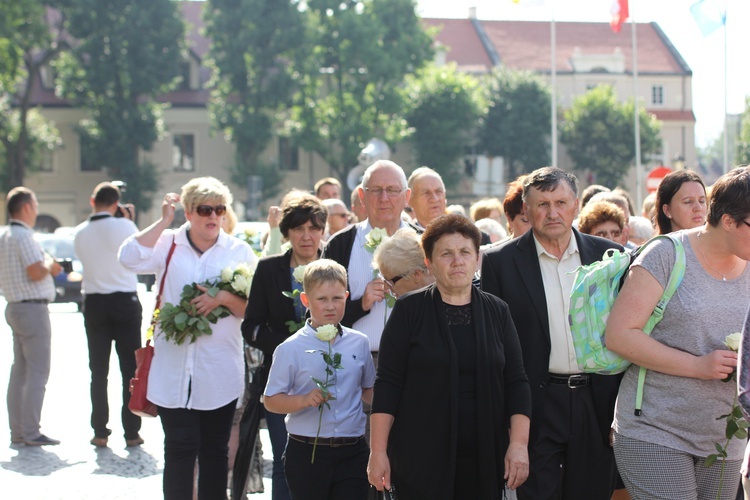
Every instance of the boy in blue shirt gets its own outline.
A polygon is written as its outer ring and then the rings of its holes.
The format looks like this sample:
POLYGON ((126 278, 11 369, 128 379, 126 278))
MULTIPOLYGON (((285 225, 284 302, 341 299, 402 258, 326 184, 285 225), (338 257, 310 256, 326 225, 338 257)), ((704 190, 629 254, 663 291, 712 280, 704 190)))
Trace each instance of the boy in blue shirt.
POLYGON ((366 419, 361 401, 371 402, 375 371, 367 337, 363 334, 340 325, 348 295, 346 268, 331 260, 321 259, 306 266, 300 299, 311 315, 305 326, 277 347, 274 353, 264 399, 266 410, 287 415, 286 423, 289 434, 285 454, 285 470, 290 493, 295 500, 366 500, 369 487, 366 470, 369 451, 364 435, 366 419))

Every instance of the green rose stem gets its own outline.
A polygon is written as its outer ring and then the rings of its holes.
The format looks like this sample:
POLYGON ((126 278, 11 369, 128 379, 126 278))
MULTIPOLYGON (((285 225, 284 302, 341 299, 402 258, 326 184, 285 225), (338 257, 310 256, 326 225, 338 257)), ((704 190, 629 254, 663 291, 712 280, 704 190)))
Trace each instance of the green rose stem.
POLYGON ((330 395, 329 387, 334 384, 329 382, 334 373, 334 370, 344 368, 341 364, 341 353, 333 353, 332 348, 332 341, 338 333, 338 328, 333 325, 324 325, 318 329, 316 336, 319 340, 327 342, 328 347, 327 352, 320 351, 324 359, 326 366, 326 377, 324 382, 311 376, 312 379, 321 390, 324 400, 319 406, 319 421, 311 459, 311 463, 314 463, 314 459, 317 445, 322 424, 322 417, 324 406, 330 409, 330 404, 327 402, 336 398, 330 395), (335 330, 331 334, 326 327, 331 327, 335 330))

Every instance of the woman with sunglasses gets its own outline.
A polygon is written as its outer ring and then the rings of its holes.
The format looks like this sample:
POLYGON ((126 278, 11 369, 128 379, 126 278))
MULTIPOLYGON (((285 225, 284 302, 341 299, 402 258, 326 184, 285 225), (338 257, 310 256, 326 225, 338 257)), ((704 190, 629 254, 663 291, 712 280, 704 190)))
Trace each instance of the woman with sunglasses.
POLYGON ((428 286, 434 282, 434 278, 430 273, 425 263, 424 254, 419 241, 420 236, 410 229, 400 229, 391 237, 383 241, 375 251, 373 258, 373 265, 379 272, 384 281, 387 292, 397 298, 411 291, 428 286))
MULTIPOLYGON (((327 210, 316 197, 306 194, 287 199, 283 206, 279 228, 283 237, 290 242, 291 248, 283 254, 263 258, 259 261, 253 281, 242 327, 242 333, 248 344, 264 352, 264 366, 259 370, 258 383, 264 385, 276 347, 303 326, 306 310, 294 290, 302 291, 301 272, 294 270, 318 259, 320 255, 320 244, 327 218, 327 210)), ((285 500, 290 498, 282 458, 286 445, 287 433, 283 414, 275 414, 264 409, 273 453, 272 500, 285 500)), ((257 400, 247 404, 258 404, 257 400)), ((253 438, 256 433, 251 431, 253 438)))
MULTIPOLYGON (((220 291, 214 297, 205 292, 192 300, 199 314, 206 315, 219 306, 226 306, 232 314, 211 325, 211 334, 199 336, 194 342, 187 341, 180 345, 166 339, 157 327, 154 337, 155 353, 149 374, 148 399, 157 405, 165 437, 165 461, 163 477, 164 499, 193 499, 194 467, 198 459, 198 498, 225 498, 228 472, 228 442, 237 400, 244 392, 244 364, 240 326, 247 300, 226 291, 220 291)), ((226 207, 232 203, 232 196, 226 185, 211 176, 191 180, 182 187, 182 194, 168 193, 162 201, 162 217, 149 227, 127 239, 120 248, 119 262, 126 268, 140 274, 156 274, 158 283, 164 278, 161 303, 179 304, 184 286, 219 279, 224 268, 235 268, 242 263, 255 267, 257 258, 248 244, 223 232, 221 226, 226 207), (187 222, 178 229, 170 229, 178 202, 183 205, 187 222)))
POLYGON ((663 318, 648 336, 642 330, 661 298, 675 264, 675 247, 670 241, 659 240, 646 248, 635 260, 609 316, 605 340, 608 348, 633 362, 624 375, 619 389, 614 420, 614 452, 618 469, 632 499, 670 498, 675 499, 702 498, 735 499, 745 441, 737 438, 729 441, 724 459, 720 458, 709 467, 705 466, 706 458, 717 452, 715 443, 726 444, 726 420, 718 417, 729 412, 737 390, 736 382, 724 383, 737 366, 737 354, 724 344, 728 336, 742 329, 750 295, 750 271, 746 262, 750 257, 750 169, 745 167, 733 170, 719 178, 714 185, 706 223, 696 228, 678 231, 672 235, 681 241, 685 252, 684 278, 664 310, 663 318), (634 415, 640 365, 648 370, 642 392, 642 413, 634 415))

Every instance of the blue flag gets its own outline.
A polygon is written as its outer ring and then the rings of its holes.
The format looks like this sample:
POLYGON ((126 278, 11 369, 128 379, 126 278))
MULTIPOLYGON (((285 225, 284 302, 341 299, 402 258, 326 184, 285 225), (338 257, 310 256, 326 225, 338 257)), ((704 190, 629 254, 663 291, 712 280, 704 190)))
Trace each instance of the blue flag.
POLYGON ((723 8, 719 6, 715 0, 700 0, 690 7, 690 11, 704 36, 707 36, 722 27, 726 25, 726 4, 723 8))

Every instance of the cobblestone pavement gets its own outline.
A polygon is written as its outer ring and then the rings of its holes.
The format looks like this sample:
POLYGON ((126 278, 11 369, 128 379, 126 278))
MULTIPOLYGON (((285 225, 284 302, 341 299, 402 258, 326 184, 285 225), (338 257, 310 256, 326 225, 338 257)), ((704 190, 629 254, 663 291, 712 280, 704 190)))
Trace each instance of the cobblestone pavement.
MULTIPOLYGON (((113 352, 109 379, 110 411, 110 427, 113 431, 107 448, 96 448, 89 444, 93 434, 89 424, 90 413, 88 356, 82 316, 72 304, 51 304, 50 308, 53 328, 51 376, 47 388, 42 418, 42 432, 63 442, 59 446, 31 447, 10 444, 5 396, 12 357, 12 340, 10 330, 4 320, 0 318, 0 428, 5 429, 4 440, 0 439, 0 498, 7 500, 82 500, 86 499, 113 500, 138 498, 146 500, 161 498, 163 459, 163 436, 159 419, 144 419, 141 434, 146 443, 139 447, 125 447, 119 415, 120 376, 116 357, 113 352)), ((142 291, 141 296, 146 322, 153 306, 154 294, 142 291)), ((271 499, 270 479, 264 479, 266 492, 247 496, 253 500, 271 499)), ((261 431, 265 459, 271 453, 266 431, 261 431)), ((266 476, 270 477, 270 462, 264 469, 266 476)), ((5 309, 5 300, 0 298, 0 311, 5 309)))

